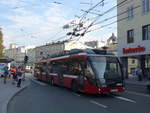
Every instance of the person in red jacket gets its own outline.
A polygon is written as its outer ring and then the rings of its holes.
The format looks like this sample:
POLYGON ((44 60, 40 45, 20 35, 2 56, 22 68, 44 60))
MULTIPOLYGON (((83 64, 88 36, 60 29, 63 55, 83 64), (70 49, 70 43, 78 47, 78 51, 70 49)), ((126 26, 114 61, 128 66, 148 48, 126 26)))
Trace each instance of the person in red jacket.
POLYGON ((16 68, 11 68, 10 70, 13 80, 12 84, 15 84, 15 81, 17 81, 16 70, 16 68))

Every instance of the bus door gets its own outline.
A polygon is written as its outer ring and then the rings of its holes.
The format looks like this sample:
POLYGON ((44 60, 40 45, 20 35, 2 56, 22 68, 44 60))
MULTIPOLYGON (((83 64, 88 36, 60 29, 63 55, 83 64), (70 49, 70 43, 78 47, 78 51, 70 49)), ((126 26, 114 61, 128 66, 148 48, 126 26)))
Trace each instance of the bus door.
POLYGON ((83 88, 84 84, 84 77, 83 64, 84 63, 83 60, 75 59, 72 61, 71 67, 72 65, 72 75, 77 76, 78 80, 79 80, 78 85, 79 83, 79 87, 82 91, 84 87, 83 88))
POLYGON ((58 85, 63 86, 64 84, 64 76, 62 75, 64 75, 63 71, 64 65, 62 62, 55 62, 56 64, 55 63, 56 68, 55 66, 57 75, 57 81, 58 85))
POLYGON ((44 61, 41 65, 41 79, 46 82, 47 78, 47 63, 45 62, 44 61))
POLYGON ((64 81, 63 70, 62 68, 64 67, 60 66, 59 65, 58 77, 58 81, 59 85, 63 86, 64 85, 64 81))
POLYGON ((85 78, 84 74, 85 76, 84 71, 84 67, 85 65, 83 61, 81 63, 80 61, 79 68, 80 72, 79 77, 79 85, 81 90, 85 89, 84 88, 84 76, 85 78))

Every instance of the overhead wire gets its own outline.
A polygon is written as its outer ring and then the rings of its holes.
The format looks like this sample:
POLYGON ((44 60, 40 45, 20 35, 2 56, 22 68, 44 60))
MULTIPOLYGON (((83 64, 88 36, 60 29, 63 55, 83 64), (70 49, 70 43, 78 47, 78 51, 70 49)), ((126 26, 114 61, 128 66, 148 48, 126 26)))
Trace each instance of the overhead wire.
MULTIPOLYGON (((107 18, 94 24, 95 25, 97 25, 110 20, 114 18, 122 15, 128 12, 128 8, 127 10, 122 12, 118 14, 107 18)), ((138 8, 142 6, 140 5, 133 7, 133 11, 134 10, 138 8)))
MULTIPOLYGON (((110 23, 103 25, 102 26, 92 30, 87 31, 87 33, 97 30, 98 30, 105 27, 109 26, 118 22, 124 21, 124 20, 128 19, 128 16, 125 17, 120 19, 119 19, 110 23)), ((134 16, 138 14, 139 13, 135 14, 134 15, 134 16)))
MULTIPOLYGON (((129 0, 124 0, 124 1, 122 1, 122 2, 111 8, 103 13, 103 15, 99 15, 99 16, 102 16, 105 15, 106 13, 108 13, 113 10, 115 8, 119 6, 119 7, 122 6, 122 4, 129 0)), ((95 21, 97 21, 97 19, 94 20, 87 28, 87 30, 85 31, 85 34, 86 32, 89 33, 89 32, 95 31, 93 30, 91 31, 92 30, 88 31, 89 28, 90 28, 93 24, 95 25, 103 22, 102 21, 98 22, 98 23, 94 24, 95 21)), ((92 8, 90 8, 88 11, 85 12, 85 13, 82 15, 82 17, 81 17, 80 21, 82 21, 83 18, 84 18, 84 16, 86 16, 86 14, 88 14, 90 10, 92 10, 92 8)), ((105 27, 110 25, 116 23, 117 21, 115 21, 108 24, 102 26, 102 27, 105 27)), ((112 17, 107 18, 108 21, 108 20, 116 17, 120 15, 117 15, 112 17)), ((57 40, 59 40, 67 36, 66 35, 58 38, 57 40)), ((126 19, 128 17, 122 18, 120 21, 126 19)), ((120 14, 121 15, 128 11, 126 11, 121 14, 120 14)), ((81 36, 77 40, 78 41, 81 38, 81 36)), ((104 1, 104 0, 101 0, 104 1)), ((97 6, 98 4, 96 5, 97 6)), ((135 8, 136 9, 137 7, 135 8)), ((97 17, 96 18, 97 18, 97 17)), ((106 20, 106 19, 105 19, 106 20)), ((104 20, 103 21, 104 21, 104 20)), ((119 21, 119 20, 118 20, 119 21)), ((100 28, 99 29, 100 29, 100 28)), ((96 30, 96 29, 95 29, 96 30)), ((55 41, 55 40, 54 41, 55 41)))
MULTIPOLYGON (((85 29, 83 33, 85 34, 88 30, 99 18, 99 17, 103 16, 108 13, 110 12, 115 8, 121 5, 127 1, 129 0, 125 0, 121 2, 114 6, 102 13, 102 15, 98 16, 95 20, 94 18, 94 22, 93 20, 90 25, 85 29)), ((76 40, 78 41, 81 37, 81 36, 76 40)))
MULTIPOLYGON (((90 11, 92 10, 99 5, 105 1, 106 0, 102 0, 95 5, 88 9, 86 13, 85 11, 85 13, 81 15, 79 22, 79 24, 83 22, 82 21, 89 12, 90 11)), ((77 26, 73 29, 76 29, 80 26, 77 26)), ((73 35, 71 35, 70 39, 72 39, 73 35)))
MULTIPOLYGON (((125 5, 124 3, 126 3, 128 1, 128 2, 132 2, 132 1, 125 0, 116 5, 104 12, 102 16, 108 13, 113 10, 113 9, 117 7, 121 7, 125 5)), ((94 23, 97 19, 95 19, 87 28, 84 32, 84 33, 88 32, 88 33, 93 31, 95 30, 92 30, 88 31, 88 30, 94 23)), ((115 22, 112 22, 106 25, 103 25, 103 27, 105 27, 113 24, 117 22, 117 21, 113 21, 115 22)), ((128 17, 124 17, 126 18, 123 18, 119 20, 118 21, 120 21, 126 19, 128 17)), ((77 39, 75 40, 78 41, 79 41, 81 37, 81 36, 77 39)), ((136 8, 135 6, 135 9, 139 7, 138 5, 136 8)), ((114 16, 111 18, 116 18, 114 16)), ((123 13, 125 13, 124 11, 123 13)), ((121 13, 120 15, 122 15, 121 13)), ((100 29, 100 28, 99 27, 99 29, 100 29)))

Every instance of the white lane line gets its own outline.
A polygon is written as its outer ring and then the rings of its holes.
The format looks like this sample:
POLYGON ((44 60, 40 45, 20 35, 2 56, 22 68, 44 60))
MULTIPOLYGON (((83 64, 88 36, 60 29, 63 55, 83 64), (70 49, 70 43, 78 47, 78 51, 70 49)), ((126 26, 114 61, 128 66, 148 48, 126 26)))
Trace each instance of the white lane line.
POLYGON ((81 96, 79 94, 73 93, 75 96, 81 96))
POLYGON ((127 98, 118 96, 114 96, 114 98, 115 98, 125 101, 133 103, 137 103, 135 101, 127 98))
POLYGON ((40 85, 44 86, 48 85, 46 84, 41 82, 34 79, 31 79, 32 81, 40 85))
POLYGON ((125 91, 126 93, 133 94, 138 96, 142 96, 150 98, 150 95, 141 93, 130 91, 125 91))
POLYGON ((90 103, 97 105, 103 108, 109 108, 107 106, 99 103, 93 100, 90 100, 90 103))

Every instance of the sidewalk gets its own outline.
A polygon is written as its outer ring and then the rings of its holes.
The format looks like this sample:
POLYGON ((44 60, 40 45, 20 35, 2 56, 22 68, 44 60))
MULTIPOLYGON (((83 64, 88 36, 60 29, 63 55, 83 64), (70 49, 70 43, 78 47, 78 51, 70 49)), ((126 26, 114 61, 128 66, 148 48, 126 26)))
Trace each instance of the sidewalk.
POLYGON ((150 82, 148 79, 143 79, 142 81, 138 81, 137 77, 131 76, 130 75, 128 79, 125 79, 125 83, 130 84, 139 85, 143 86, 147 86, 148 82, 149 84, 150 82))
POLYGON ((7 79, 7 83, 5 85, 3 82, 3 78, 0 78, 0 113, 7 113, 7 105, 12 98, 16 94, 20 91, 27 87, 30 83, 29 79, 28 78, 24 81, 22 83, 21 88, 16 87, 16 83, 14 86, 12 83, 12 79, 7 79))

